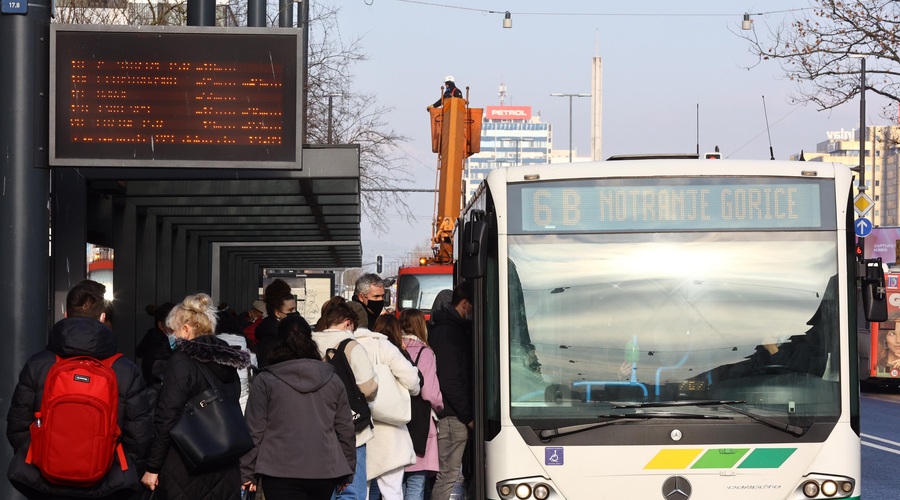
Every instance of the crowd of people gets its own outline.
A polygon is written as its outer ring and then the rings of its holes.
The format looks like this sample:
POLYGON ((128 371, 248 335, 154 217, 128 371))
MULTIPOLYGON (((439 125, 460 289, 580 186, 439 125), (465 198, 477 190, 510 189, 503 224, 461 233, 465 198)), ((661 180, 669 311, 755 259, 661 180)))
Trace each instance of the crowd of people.
MULTIPOLYGON (((22 369, 7 415, 7 437, 15 453, 8 472, 11 483, 29 499, 91 498, 172 500, 265 498, 269 499, 450 500, 459 480, 474 419, 471 378, 471 293, 465 284, 438 294, 428 322, 422 310, 406 309, 398 315, 384 313, 385 284, 379 276, 367 273, 358 279, 351 300, 336 296, 325 302, 315 326, 300 315, 289 284, 277 278, 265 288, 263 297, 242 314, 202 293, 187 296, 180 302, 147 306, 154 323, 134 350, 140 365, 118 353, 102 285, 86 279, 71 289, 66 300, 66 317, 53 326, 46 349, 33 355, 22 369), (239 407, 253 448, 241 456, 202 468, 193 463, 177 440, 176 430, 194 403, 212 390, 221 400, 239 407), (105 463, 85 467, 103 468, 98 480, 67 478, 52 464, 69 451, 52 450, 61 443, 81 439, 75 420, 102 417, 115 423, 105 463), (60 391, 79 391, 94 381, 113 393, 107 408, 88 413, 72 404, 78 397, 68 395, 69 408, 62 411, 56 403, 60 391), (411 403, 404 422, 378 412, 379 388, 384 401, 397 390, 411 403), (55 364, 59 370, 73 366, 74 385, 57 384, 55 364), (58 423, 67 410, 69 423, 58 423)), ((94 439, 95 446, 106 447, 104 439, 94 439)))

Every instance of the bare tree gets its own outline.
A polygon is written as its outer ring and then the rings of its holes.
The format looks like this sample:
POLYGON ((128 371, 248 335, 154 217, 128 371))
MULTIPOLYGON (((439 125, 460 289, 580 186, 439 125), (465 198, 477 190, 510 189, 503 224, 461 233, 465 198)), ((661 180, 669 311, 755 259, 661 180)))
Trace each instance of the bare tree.
MULTIPOLYGON (((347 40, 342 38, 339 23, 340 8, 329 0, 310 3, 308 70, 306 119, 307 135, 304 142, 310 144, 327 144, 329 123, 334 144, 358 144, 360 148, 361 207, 378 232, 385 232, 388 228, 388 214, 399 212, 409 220, 413 218, 412 210, 403 198, 392 190, 401 185, 410 185, 412 178, 399 146, 409 139, 392 130, 386 118, 391 109, 378 103, 375 94, 354 90, 352 69, 354 64, 367 60, 359 38, 347 40)), ((78 24, 186 25, 186 0, 138 0, 130 3, 126 0, 63 0, 58 7, 56 22, 78 24)), ((242 1, 216 7, 217 25, 245 24, 247 3, 242 1)), ((277 5, 270 1, 268 20, 270 27, 278 23, 277 5)))
POLYGON ((867 62, 866 89, 891 101, 883 110, 885 116, 896 115, 896 104, 900 97, 900 14, 900 2, 893 0, 810 0, 810 8, 799 10, 790 21, 769 28, 761 40, 755 28, 748 32, 741 31, 739 35, 750 43, 750 52, 759 57, 760 61, 778 60, 787 78, 797 83, 797 89, 793 96, 798 102, 815 104, 821 109, 831 109, 856 97, 860 90, 860 61, 853 56, 865 57, 867 62))
POLYGON ((361 39, 355 38, 348 40, 342 38, 338 20, 340 9, 331 3, 319 2, 311 4, 307 97, 307 142, 311 144, 328 144, 329 134, 335 144, 356 144, 360 145, 362 207, 377 231, 383 232, 388 229, 388 213, 398 211, 411 221, 413 215, 411 209, 404 199, 391 190, 401 185, 408 185, 412 179, 399 147, 407 138, 393 131, 385 118, 392 109, 378 104, 375 94, 353 90, 352 65, 366 60, 361 39))

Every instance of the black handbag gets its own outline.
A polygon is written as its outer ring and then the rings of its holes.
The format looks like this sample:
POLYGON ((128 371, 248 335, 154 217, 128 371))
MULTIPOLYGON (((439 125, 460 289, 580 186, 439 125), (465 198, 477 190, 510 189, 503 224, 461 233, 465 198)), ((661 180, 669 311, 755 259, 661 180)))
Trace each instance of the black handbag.
POLYGON ((170 436, 188 467, 190 472, 201 472, 215 469, 232 464, 255 447, 238 402, 226 398, 220 393, 207 368, 201 363, 197 363, 211 387, 188 401, 179 420, 170 431, 170 436))
MULTIPOLYGON (((416 396, 411 396, 411 419, 407 424, 407 428, 413 444, 416 455, 421 457, 425 455, 427 440, 430 428, 431 418, 431 403, 423 399, 421 393, 416 396)), ((415 360, 411 362, 416 368, 422 352, 427 348, 423 346, 419 351, 415 360)), ((423 376, 419 371, 420 389, 424 383, 423 376)), ((408 355, 404 350, 404 354, 408 355)))

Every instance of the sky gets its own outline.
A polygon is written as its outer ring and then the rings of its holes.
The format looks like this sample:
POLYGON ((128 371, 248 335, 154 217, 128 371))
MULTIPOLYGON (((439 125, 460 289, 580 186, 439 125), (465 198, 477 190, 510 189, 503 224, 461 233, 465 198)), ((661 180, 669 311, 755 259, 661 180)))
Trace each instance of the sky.
MULTIPOLYGON (((499 104, 498 85, 507 85, 507 105, 532 106, 532 111, 553 126, 554 149, 569 149, 569 98, 551 97, 550 93, 591 93, 591 58, 602 57, 603 92, 602 155, 646 153, 690 153, 712 151, 717 145, 726 159, 769 159, 769 138, 776 159, 782 160, 801 151, 814 151, 829 131, 857 129, 860 120, 858 99, 827 112, 793 102, 797 83, 786 80, 777 61, 757 61, 739 35, 744 12, 750 12, 759 38, 810 6, 807 0, 754 1, 748 4, 710 0, 645 0, 638 2, 603 2, 584 0, 340 0, 339 28, 344 41, 360 38, 368 60, 355 66, 353 88, 378 95, 380 105, 392 108, 386 117, 391 129, 410 139, 402 145, 403 159, 415 179, 412 188, 434 188, 437 155, 431 152, 427 106, 437 99, 445 75, 454 75, 459 88, 469 87, 469 100, 473 108, 499 104), (511 12, 513 28, 504 30, 502 23, 505 11, 511 12)), ((384 255, 387 276, 406 255, 430 241, 434 206, 434 195, 401 193, 416 215, 411 222, 391 208, 388 233, 375 233, 364 215, 362 235, 364 269, 374 268, 376 255, 384 255)), ((572 113, 572 141, 578 155, 590 154, 590 98, 575 98, 572 113)), ((871 94, 867 99, 867 125, 887 125, 878 112, 879 103, 871 94)))

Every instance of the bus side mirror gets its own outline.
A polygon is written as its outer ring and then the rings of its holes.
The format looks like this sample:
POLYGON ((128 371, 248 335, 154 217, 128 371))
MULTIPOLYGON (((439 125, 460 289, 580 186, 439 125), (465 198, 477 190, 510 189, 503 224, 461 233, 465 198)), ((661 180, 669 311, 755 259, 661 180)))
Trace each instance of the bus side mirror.
POLYGON ((864 275, 862 279, 862 294, 864 313, 867 321, 872 322, 883 322, 888 320, 886 292, 884 274, 881 257, 873 259, 866 259, 863 261, 864 269, 864 275))
POLYGON ((460 276, 465 279, 481 278, 485 272, 487 260, 487 256, 483 243, 486 235, 487 223, 483 220, 471 220, 464 225, 459 261, 459 266, 460 276))

